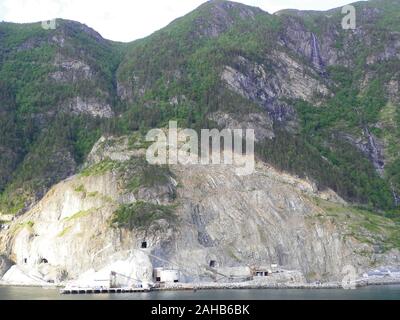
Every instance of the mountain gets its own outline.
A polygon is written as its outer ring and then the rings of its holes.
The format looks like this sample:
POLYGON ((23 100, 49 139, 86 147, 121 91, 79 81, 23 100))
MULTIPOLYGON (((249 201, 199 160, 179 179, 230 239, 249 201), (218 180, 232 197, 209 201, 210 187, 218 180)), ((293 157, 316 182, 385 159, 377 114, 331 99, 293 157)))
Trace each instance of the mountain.
POLYGON ((342 30, 340 9, 327 12, 281 12, 276 15, 270 15, 258 9, 229 2, 211 1, 148 38, 136 43, 118 68, 118 85, 120 98, 133 106, 130 127, 137 128, 142 120, 145 126, 154 127, 154 118, 180 117, 184 124, 203 123, 215 112, 224 112, 237 119, 250 112, 261 113, 270 125, 269 131, 274 132, 274 139, 261 141, 257 151, 264 159, 280 168, 302 176, 310 177, 323 187, 330 187, 348 200, 386 210, 393 209, 395 204, 393 193, 398 193, 396 142, 398 138, 397 118, 387 121, 387 114, 393 114, 397 99, 399 35, 390 17, 399 9, 396 1, 363 2, 356 4, 358 27, 355 31, 342 30), (159 106, 165 105, 160 115, 159 106))
POLYGON ((57 29, 53 31, 44 30, 39 23, 24 25, 0 23, 0 80, 1 140, 0 173, 1 211, 17 213, 39 199, 52 184, 74 173, 93 144, 100 136, 99 131, 104 119, 114 117, 116 109, 115 71, 120 61, 122 45, 102 39, 100 35, 91 29, 78 23, 59 19, 57 29))
MULTIPOLYGON (((156 253, 169 259, 189 259, 183 252, 200 249, 199 256, 191 263, 196 264, 208 255, 223 257, 223 265, 237 265, 248 259, 253 264, 276 261, 309 276, 313 273, 335 279, 346 262, 357 265, 364 271, 373 264, 396 263, 398 254, 400 187, 400 113, 399 109, 400 51, 400 2, 393 0, 375 0, 353 3, 356 10, 356 30, 343 30, 341 7, 324 12, 287 10, 269 14, 260 9, 229 1, 211 0, 146 38, 125 44, 108 41, 90 28, 77 22, 58 19, 56 30, 43 30, 40 23, 26 24, 0 23, 0 193, 0 220, 9 227, 0 240, 2 251, 14 261, 22 265, 27 247, 36 265, 46 250, 53 252, 53 261, 73 276, 90 268, 92 261, 83 259, 83 252, 75 252, 83 262, 75 272, 57 252, 74 252, 82 220, 89 235, 106 235, 93 244, 86 236, 82 248, 94 253, 106 244, 101 241, 113 239, 112 253, 127 258, 130 254, 120 252, 138 244, 143 237, 141 229, 156 228, 162 220, 163 231, 150 240, 156 253), (125 140, 133 148, 137 139, 151 128, 165 127, 172 118, 183 128, 255 128, 258 171, 244 182, 227 171, 223 184, 216 189, 231 196, 232 204, 221 196, 219 205, 206 181, 225 176, 223 172, 189 169, 186 174, 206 186, 192 192, 196 187, 182 172, 183 168, 155 169, 161 184, 155 183, 152 170, 140 161, 127 168, 122 160, 131 157, 133 151, 124 147, 125 140), (249 214, 249 223, 236 225, 234 234, 243 236, 243 243, 239 244, 225 234, 215 221, 221 221, 223 228, 245 220, 245 214, 249 214), (260 231, 256 239, 242 234, 255 228, 270 230, 275 236, 269 236, 260 231), (290 216, 292 199, 302 216, 298 221, 290 216), (294 253, 293 248, 315 241, 315 247, 294 253), (127 179, 134 179, 135 189, 117 188, 127 179), (85 172, 93 166, 99 180, 86 178, 85 172), (258 258, 250 255, 266 243, 270 243, 258 258), (153 217, 146 226, 146 216, 134 217, 139 212, 148 212, 153 217), (182 245, 186 251, 174 251, 168 243, 182 245), (121 149, 116 155, 105 150, 108 145, 121 149), (194 225, 185 229, 173 216, 194 225), (285 186, 286 174, 295 185, 294 189, 285 186), (65 227, 72 231, 67 242, 63 241, 65 227), (189 240, 182 236, 185 232, 199 235, 189 240), (276 176, 276 180, 263 177, 270 171, 276 176), (312 189, 304 197, 303 184, 312 189), (319 230, 323 230, 323 240, 316 240, 319 230), (184 190, 175 190, 175 178, 184 190), (202 195, 212 203, 208 204, 199 201, 202 195), (265 221, 277 218, 271 227, 265 221), (236 262, 229 258, 229 252, 238 258, 236 262), (118 177, 117 181, 107 175, 111 172, 118 177), (309 239, 304 232, 313 228, 309 239), (330 223, 318 221, 320 215, 330 223), (259 201, 252 207, 251 199, 259 201), (89 229, 96 224, 100 229, 89 229), (296 220, 300 229, 295 231, 296 220)), ((106 264, 106 251, 98 257, 100 264, 106 264)))

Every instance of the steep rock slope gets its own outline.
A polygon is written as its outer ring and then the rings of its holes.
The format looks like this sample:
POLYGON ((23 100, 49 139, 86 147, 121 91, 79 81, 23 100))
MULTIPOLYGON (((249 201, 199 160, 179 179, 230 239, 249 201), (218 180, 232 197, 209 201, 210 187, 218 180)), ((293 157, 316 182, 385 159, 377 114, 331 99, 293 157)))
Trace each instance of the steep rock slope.
POLYGON ((129 261, 131 277, 148 281, 151 277, 152 268, 161 266, 179 268, 187 281, 214 279, 209 269, 210 260, 214 260, 217 268, 238 267, 254 267, 272 264, 291 270, 298 270, 309 280, 340 279, 343 266, 351 263, 360 273, 374 266, 399 264, 400 255, 396 245, 398 231, 391 220, 372 216, 352 208, 331 191, 320 193, 308 182, 277 171, 259 162, 255 172, 248 176, 237 176, 233 166, 184 166, 178 165, 167 168, 152 168, 147 173, 146 164, 140 161, 143 151, 136 136, 102 139, 97 143, 90 156, 91 161, 81 173, 55 185, 40 202, 22 217, 10 224, 9 229, 0 233, 2 248, 27 274, 57 283, 69 279, 74 279, 91 270, 111 270, 116 261, 129 261), (156 180, 150 180, 153 175, 159 176, 156 180), (148 248, 142 249, 143 241, 148 248))

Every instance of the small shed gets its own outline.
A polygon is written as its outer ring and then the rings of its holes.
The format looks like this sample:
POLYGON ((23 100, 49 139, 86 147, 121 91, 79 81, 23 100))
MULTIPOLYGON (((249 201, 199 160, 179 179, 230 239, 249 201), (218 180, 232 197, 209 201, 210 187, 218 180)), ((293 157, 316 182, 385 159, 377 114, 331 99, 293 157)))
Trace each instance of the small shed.
POLYGON ((272 274, 272 270, 270 268, 264 267, 257 267, 252 270, 252 275, 256 277, 264 277, 272 274))
POLYGON ((165 283, 176 283, 180 281, 180 274, 179 270, 173 269, 155 268, 154 271, 154 277, 156 282, 165 283))

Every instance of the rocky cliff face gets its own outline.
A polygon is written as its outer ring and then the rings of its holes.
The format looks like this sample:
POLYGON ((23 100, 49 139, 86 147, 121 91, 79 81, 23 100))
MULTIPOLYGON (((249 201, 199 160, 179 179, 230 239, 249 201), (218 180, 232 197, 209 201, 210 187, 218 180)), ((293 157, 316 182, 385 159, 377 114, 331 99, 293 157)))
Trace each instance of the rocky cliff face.
MULTIPOLYGON (((76 279, 93 269, 102 272, 113 269, 121 270, 133 278, 147 281, 151 278, 152 268, 161 266, 180 268, 186 282, 213 279, 215 275, 208 269, 212 260, 218 271, 236 267, 253 267, 276 264, 285 269, 300 271, 307 280, 340 279, 343 266, 351 264, 360 272, 377 265, 399 264, 400 254, 394 247, 388 246, 394 234, 394 224, 387 219, 374 217, 380 229, 371 231, 364 224, 363 213, 351 208, 332 191, 318 192, 310 182, 282 173, 262 163, 258 163, 256 172, 248 176, 237 176, 233 166, 226 165, 204 166, 171 166, 164 184, 139 185, 133 190, 130 183, 138 174, 137 168, 130 173, 130 164, 141 158, 144 150, 129 144, 130 138, 101 138, 90 155, 86 169, 53 187, 35 207, 0 233, 1 250, 11 257, 21 270, 33 277, 56 283, 70 279, 76 279), (146 211, 147 216, 142 217, 147 223, 134 224, 129 227, 115 225, 115 211, 122 205, 133 205, 141 202, 173 207, 174 220, 164 217, 159 218, 146 211), (119 261, 126 267, 118 267, 115 261, 119 261)), ((15 281, 22 278, 8 275, 6 280, 15 281)))
POLYGON ((221 75, 222 81, 226 84, 229 89, 247 99, 264 107, 272 119, 279 122, 294 120, 295 114, 292 106, 286 104, 280 100, 284 98, 289 99, 302 99, 310 101, 315 93, 323 95, 328 95, 329 91, 325 85, 313 77, 308 75, 307 71, 313 73, 313 70, 305 68, 300 64, 285 53, 279 51, 272 53, 270 63, 274 66, 267 71, 266 65, 254 63, 241 56, 234 59, 233 67, 227 65, 221 75))
POLYGON ((132 278, 149 279, 152 267, 167 266, 180 268, 187 280, 212 279, 216 275, 210 269, 210 263, 223 270, 273 264, 302 273, 306 279, 338 279, 343 266, 350 263, 361 272, 373 266, 398 264, 399 228, 396 219, 400 200, 399 57, 398 0, 379 0, 356 3, 357 27, 353 30, 342 30, 342 13, 337 9, 322 12, 285 10, 273 15, 256 8, 228 1, 214 0, 207 3, 147 38, 124 45, 105 40, 93 30, 78 23, 62 20, 56 30, 42 30, 39 24, 20 25, 0 23, 0 241, 0 253, 18 265, 5 278, 58 282, 118 269, 131 274, 132 278), (144 159, 146 145, 139 133, 177 119, 182 126, 196 128, 255 128, 257 171, 249 176, 237 176, 232 166, 151 167, 144 159))

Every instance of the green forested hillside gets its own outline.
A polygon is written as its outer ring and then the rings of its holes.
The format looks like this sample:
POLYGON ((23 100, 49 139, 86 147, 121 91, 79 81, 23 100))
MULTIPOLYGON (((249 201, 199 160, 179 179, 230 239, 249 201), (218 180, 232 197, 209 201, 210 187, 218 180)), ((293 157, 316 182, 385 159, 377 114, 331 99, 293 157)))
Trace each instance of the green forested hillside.
MULTIPOLYGON (((138 116, 126 116, 127 127, 154 126, 154 118, 163 123, 171 117, 180 118, 183 123, 190 125, 199 121, 204 123, 205 115, 216 110, 227 110, 239 115, 244 109, 237 94, 227 95, 225 84, 221 82, 220 75, 226 65, 231 65, 236 56, 240 56, 261 65, 268 71, 274 72, 277 63, 271 57, 281 39, 285 39, 289 28, 295 28, 306 37, 293 44, 302 47, 313 32, 320 41, 320 45, 329 42, 332 47, 326 50, 335 50, 344 57, 330 64, 324 62, 324 70, 317 79, 327 85, 333 94, 329 98, 316 95, 313 102, 284 97, 295 109, 300 128, 297 132, 287 131, 285 122, 275 121, 276 139, 260 141, 257 151, 264 159, 283 169, 299 175, 312 177, 322 187, 331 187, 346 199, 377 209, 392 210, 396 208, 392 192, 400 192, 396 171, 398 154, 392 160, 385 163, 385 174, 378 174, 367 155, 343 138, 344 134, 359 136, 366 127, 379 140, 386 134, 380 123, 380 113, 393 97, 389 97, 386 86, 391 81, 398 81, 400 72, 399 57, 395 55, 386 57, 377 63, 367 63, 368 57, 380 55, 385 47, 398 45, 398 38, 392 36, 397 27, 393 22, 393 12, 399 12, 400 6, 396 1, 372 1, 356 3, 358 27, 362 32, 341 30, 341 8, 332 10, 327 13, 288 11, 281 12, 277 15, 270 15, 255 8, 231 5, 221 1, 212 1, 191 14, 180 19, 148 38, 138 42, 126 56, 118 70, 118 78, 133 88, 129 103, 129 112, 138 116), (183 94, 187 100, 172 107, 168 102, 171 98, 183 94), (141 114, 148 115, 136 123, 141 114)), ((312 58, 292 47, 277 47, 289 55, 296 61, 309 67, 312 58)), ((393 130, 398 131, 398 105, 395 118, 393 130)), ((397 146, 386 146, 395 150, 397 146)))
POLYGON ((60 20, 56 30, 42 30, 39 24, 23 25, 0 23, 0 150, 0 211, 18 213, 40 197, 50 185, 78 171, 92 145, 103 134, 117 134, 163 126, 171 119, 177 119, 181 126, 199 128, 218 126, 209 116, 217 111, 234 115, 239 119, 249 113, 261 113, 273 121, 274 138, 257 141, 256 152, 261 158, 279 168, 314 180, 320 188, 330 187, 347 200, 385 214, 396 215, 400 185, 399 123, 400 39, 399 32, 400 3, 394 0, 379 0, 357 3, 357 30, 342 30, 341 25, 341 9, 335 9, 325 12, 306 12, 287 10, 271 15, 259 9, 231 2, 215 0, 207 3, 147 38, 128 44, 115 43, 103 39, 94 31, 75 22, 60 20), (71 99, 75 101, 77 97, 91 101, 77 112, 66 107, 71 99), (102 117, 92 111, 99 106, 111 106, 112 114, 104 113, 102 117), (232 83, 227 83, 226 71, 234 70, 232 83))
POLYGON ((1 139, 0 144, 2 151, 0 155, 0 210, 15 213, 19 211, 41 196, 52 184, 74 173, 77 167, 81 163, 93 144, 99 137, 105 121, 86 114, 71 114, 64 104, 75 97, 103 99, 113 106, 117 106, 114 79, 114 74, 122 53, 122 45, 108 42, 86 27, 74 22, 58 20, 57 30, 44 30, 39 23, 22 25, 9 23, 0 23, 0 85, 1 139), (79 74, 73 79, 56 80, 50 75, 68 73, 67 69, 62 64, 64 60, 71 64, 75 61, 84 61, 90 68, 93 75, 88 79, 79 74))

